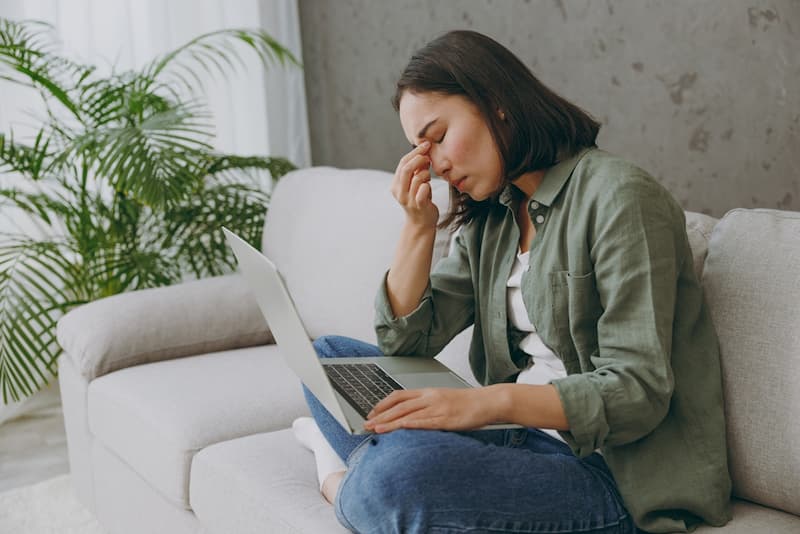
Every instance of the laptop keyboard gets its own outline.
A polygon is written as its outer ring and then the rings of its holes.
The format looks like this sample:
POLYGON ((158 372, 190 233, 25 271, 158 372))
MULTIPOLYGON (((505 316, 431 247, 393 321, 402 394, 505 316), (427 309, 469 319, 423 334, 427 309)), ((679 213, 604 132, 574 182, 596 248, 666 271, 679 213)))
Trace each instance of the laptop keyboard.
POLYGON ((362 417, 366 418, 368 414, 377 403, 395 390, 405 389, 384 372, 376 363, 359 363, 357 364, 332 364, 323 366, 335 390, 350 402, 350 403, 362 417))

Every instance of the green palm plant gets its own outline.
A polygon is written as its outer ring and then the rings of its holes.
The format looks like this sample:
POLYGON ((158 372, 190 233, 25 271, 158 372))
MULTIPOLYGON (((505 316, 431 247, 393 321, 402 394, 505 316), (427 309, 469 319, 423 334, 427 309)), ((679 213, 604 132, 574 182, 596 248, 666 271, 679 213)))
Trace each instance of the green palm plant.
POLYGON ((259 243, 269 196, 260 178, 268 173, 272 181, 294 168, 286 159, 218 153, 210 144, 214 135, 210 113, 203 99, 202 76, 223 76, 242 63, 239 51, 243 48, 256 54, 264 64, 299 65, 295 57, 261 30, 224 30, 203 35, 138 69, 101 76, 93 66, 78 63, 56 54, 53 28, 41 22, 0 20, 0 80, 32 87, 40 96, 45 108, 36 135, 25 144, 11 134, 0 134, 0 173, 13 173, 18 178, 12 187, 0 188, 0 209, 17 208, 46 228, 45 237, 22 236, 0 228, 0 385, 4 403, 31 395, 55 376, 59 350, 55 338, 55 322, 70 308, 103 297, 126 291, 172 284, 191 277, 201 278, 229 272, 234 264, 219 228, 224 224, 252 243, 259 243))

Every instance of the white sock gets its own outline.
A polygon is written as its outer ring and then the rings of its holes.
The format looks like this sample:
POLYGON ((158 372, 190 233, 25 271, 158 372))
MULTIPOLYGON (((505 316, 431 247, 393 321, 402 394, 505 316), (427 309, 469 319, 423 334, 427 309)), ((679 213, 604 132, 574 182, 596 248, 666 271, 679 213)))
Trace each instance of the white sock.
POLYGON ((314 419, 310 417, 300 417, 293 422, 292 426, 296 439, 303 445, 314 453, 316 463, 319 486, 321 491, 324 482, 330 474, 337 472, 345 471, 346 467, 339 456, 330 445, 320 430, 314 419))

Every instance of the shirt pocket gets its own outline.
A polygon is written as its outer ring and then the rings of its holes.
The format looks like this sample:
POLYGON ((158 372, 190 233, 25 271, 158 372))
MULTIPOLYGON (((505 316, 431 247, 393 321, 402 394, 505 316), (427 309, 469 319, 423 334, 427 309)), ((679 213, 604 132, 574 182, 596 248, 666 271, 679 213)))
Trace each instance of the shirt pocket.
POLYGON ((594 270, 584 274, 567 271, 558 271, 550 273, 550 299, 554 329, 559 339, 558 344, 570 347, 567 351, 585 360, 598 349, 597 324, 603 310, 601 305, 594 270))

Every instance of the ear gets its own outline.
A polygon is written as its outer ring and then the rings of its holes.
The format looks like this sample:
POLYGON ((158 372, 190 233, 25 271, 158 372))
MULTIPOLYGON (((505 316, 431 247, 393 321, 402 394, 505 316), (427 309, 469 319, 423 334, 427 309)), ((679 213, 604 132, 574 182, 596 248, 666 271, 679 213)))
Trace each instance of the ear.
POLYGON ((498 115, 501 120, 505 121, 505 114, 503 110, 499 108, 497 110, 498 115))

